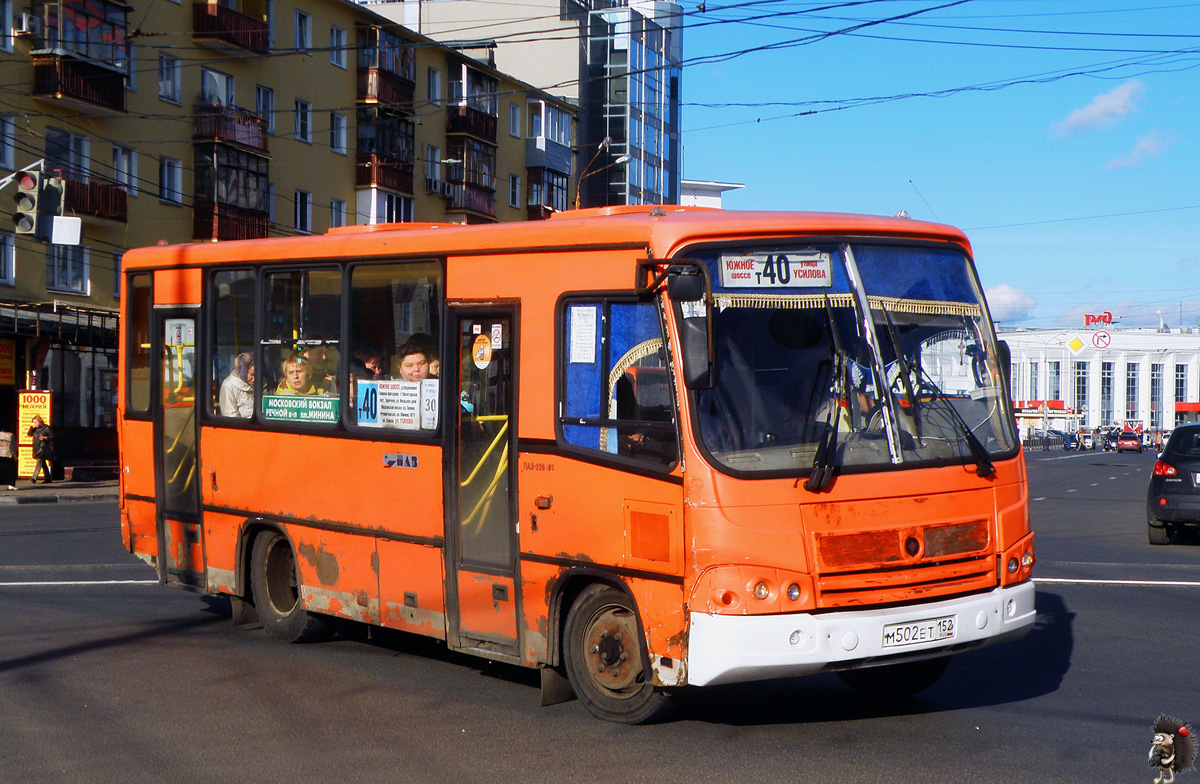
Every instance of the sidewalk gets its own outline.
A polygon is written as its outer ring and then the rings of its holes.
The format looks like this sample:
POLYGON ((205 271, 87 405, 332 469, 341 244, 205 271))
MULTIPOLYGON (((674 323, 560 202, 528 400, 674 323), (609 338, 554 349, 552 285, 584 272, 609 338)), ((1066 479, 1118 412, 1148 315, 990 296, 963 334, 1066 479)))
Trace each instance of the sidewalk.
POLYGON ((40 481, 34 485, 27 479, 21 479, 16 484, 17 490, 8 490, 5 485, 0 485, 0 505, 11 504, 86 502, 116 502, 118 498, 118 479, 96 481, 55 481, 49 484, 40 481))

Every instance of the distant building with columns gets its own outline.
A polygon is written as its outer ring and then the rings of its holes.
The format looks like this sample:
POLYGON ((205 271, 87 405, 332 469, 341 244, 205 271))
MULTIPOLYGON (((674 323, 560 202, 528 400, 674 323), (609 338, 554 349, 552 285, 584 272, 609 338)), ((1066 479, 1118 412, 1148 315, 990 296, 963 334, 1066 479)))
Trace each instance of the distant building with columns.
POLYGON ((997 336, 1009 344, 1012 358, 1011 392, 1022 429, 1038 427, 1068 430, 1122 425, 1126 422, 1139 422, 1146 431, 1168 430, 1181 423, 1200 422, 1200 328, 1101 329, 1102 324, 1076 329, 1031 329, 1001 330, 997 336))

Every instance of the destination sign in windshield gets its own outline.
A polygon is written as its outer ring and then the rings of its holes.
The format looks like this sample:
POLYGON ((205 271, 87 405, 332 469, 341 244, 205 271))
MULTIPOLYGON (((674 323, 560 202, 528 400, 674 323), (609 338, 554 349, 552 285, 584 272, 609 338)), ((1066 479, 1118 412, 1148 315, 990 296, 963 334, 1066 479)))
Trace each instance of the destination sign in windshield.
POLYGON ((827 287, 831 285, 831 261, 828 253, 811 250, 790 252, 749 254, 722 254, 719 259, 721 283, 725 288, 758 288, 781 289, 827 287))

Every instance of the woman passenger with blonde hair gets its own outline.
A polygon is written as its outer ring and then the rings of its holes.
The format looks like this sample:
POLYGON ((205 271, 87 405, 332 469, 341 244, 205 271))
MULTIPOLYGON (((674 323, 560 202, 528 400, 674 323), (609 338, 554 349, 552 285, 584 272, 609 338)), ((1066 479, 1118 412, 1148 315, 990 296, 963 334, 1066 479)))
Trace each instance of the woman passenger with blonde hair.
POLYGON ((312 363, 303 356, 297 355, 289 358, 283 362, 282 369, 283 377, 274 393, 281 395, 321 395, 321 389, 312 383, 312 363))

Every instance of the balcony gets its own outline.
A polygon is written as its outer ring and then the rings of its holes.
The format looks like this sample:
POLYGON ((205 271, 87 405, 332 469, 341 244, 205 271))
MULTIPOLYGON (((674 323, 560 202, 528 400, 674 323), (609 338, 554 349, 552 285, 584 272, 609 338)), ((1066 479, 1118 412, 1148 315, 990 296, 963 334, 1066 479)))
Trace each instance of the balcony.
POLYGON ((374 154, 358 154, 356 161, 356 187, 379 187, 408 194, 413 194, 414 166, 411 161, 406 162, 385 156, 374 154))
POLYGON ((447 211, 468 211, 494 218, 495 214, 495 194, 493 190, 469 183, 461 182, 451 184, 451 195, 446 207, 447 211))
POLYGON ((478 110, 469 106, 453 105, 447 107, 448 113, 447 134, 468 134, 494 145, 497 140, 497 121, 496 117, 478 110))
POLYGON ((193 240, 234 240, 267 238, 269 229, 269 213, 223 204, 205 204, 197 203, 193 208, 193 240))
POLYGON ((90 110, 98 107, 111 113, 125 113, 125 77, 123 73, 92 61, 79 59, 72 55, 57 51, 33 53, 32 57, 34 74, 33 93, 35 97, 52 99, 90 110))
POLYGON ((415 85, 412 81, 399 76, 385 69, 372 67, 370 68, 359 68, 357 74, 357 99, 359 103, 372 104, 394 109, 410 115, 414 112, 415 85))
POLYGON ((219 142, 238 145, 265 154, 267 150, 268 131, 266 118, 245 110, 208 103, 195 105, 196 123, 192 140, 199 142, 219 142))
POLYGON ((569 176, 572 172, 572 165, 574 153, 569 147, 543 136, 526 139, 526 168, 545 168, 569 176))
POLYGON ((234 54, 265 54, 269 52, 269 28, 266 22, 214 2, 196 2, 193 6, 193 41, 199 45, 214 48, 234 54))
POLYGON ((64 212, 81 217, 107 221, 128 222, 128 195, 125 186, 113 181, 72 172, 66 172, 62 174, 65 186, 64 198, 64 212))

